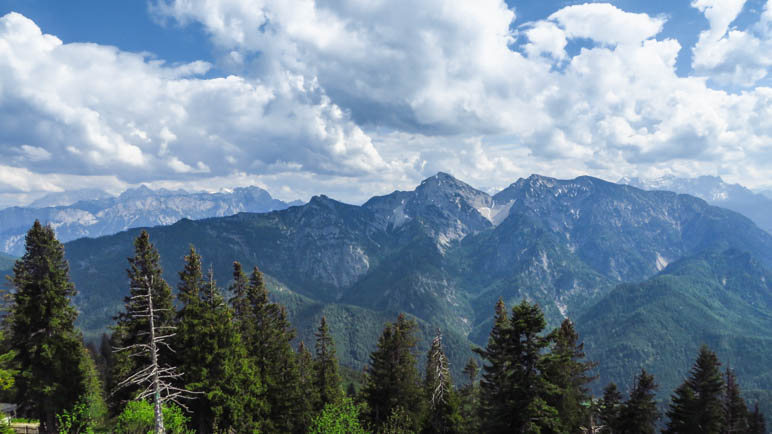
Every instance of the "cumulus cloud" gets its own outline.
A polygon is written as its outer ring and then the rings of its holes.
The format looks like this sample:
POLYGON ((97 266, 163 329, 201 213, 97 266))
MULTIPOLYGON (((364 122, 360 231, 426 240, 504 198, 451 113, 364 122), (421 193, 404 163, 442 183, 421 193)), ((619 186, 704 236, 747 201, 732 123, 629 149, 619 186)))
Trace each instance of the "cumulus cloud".
MULTIPOLYGON (((285 0, 228 1, 163 0, 151 8, 158 18, 179 24, 200 23, 218 49, 218 68, 232 75, 202 79, 211 66, 203 61, 178 66, 97 44, 63 44, 17 13, 0 18, 0 113, 0 154, 13 164, 35 173, 114 174, 123 182, 171 186, 257 183, 287 199, 325 192, 353 203, 398 188, 412 188, 421 178, 443 169, 481 187, 494 188, 535 172, 564 178, 587 173, 612 179, 624 176, 718 174, 753 187, 769 182, 765 169, 772 161, 772 90, 758 86, 737 94, 711 87, 728 53, 713 65, 698 54, 704 41, 731 40, 731 25, 744 2, 696 0, 692 5, 704 12, 711 26, 694 49, 697 75, 679 77, 674 68, 682 44, 660 35, 667 18, 627 12, 609 4, 590 3, 565 7, 539 21, 522 24, 502 0, 399 0, 388 2, 285 0), (569 56, 567 45, 580 39, 585 47, 569 56)), ((762 45, 771 23, 769 6, 749 34, 762 45)), ((763 52, 753 60, 763 66, 763 52)))
POLYGON ((747 29, 742 30, 729 27, 743 9, 746 0, 695 0, 690 4, 704 14, 710 25, 709 29, 700 33, 698 41, 693 49, 693 68, 699 74, 710 78, 721 85, 750 87, 766 77, 772 64, 772 0, 768 0, 758 21, 747 29))
POLYGON ((123 52, 114 47, 91 44, 64 44, 54 36, 43 33, 34 22, 17 13, 10 13, 0 19, 0 142, 9 145, 0 148, 0 155, 11 161, 24 160, 25 168, 43 173, 115 174, 130 182, 195 173, 226 174, 237 170, 271 171, 275 167, 291 164, 300 169, 327 173, 354 174, 386 167, 369 138, 325 93, 316 82, 290 72, 273 76, 269 82, 236 76, 202 79, 197 76, 211 67, 203 61, 182 65, 168 65, 140 54, 123 52))

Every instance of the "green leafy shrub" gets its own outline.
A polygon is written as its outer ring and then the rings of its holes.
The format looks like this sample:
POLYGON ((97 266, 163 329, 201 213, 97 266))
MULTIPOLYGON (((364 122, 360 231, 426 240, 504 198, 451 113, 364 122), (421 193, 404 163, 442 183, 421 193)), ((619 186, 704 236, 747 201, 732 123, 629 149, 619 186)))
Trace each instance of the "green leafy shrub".
POLYGON ((327 404, 319 415, 314 418, 309 429, 309 434, 364 434, 368 432, 360 425, 359 416, 360 411, 358 406, 354 404, 350 398, 345 398, 337 404, 331 403, 327 404))
MULTIPOLYGON (((118 416, 114 430, 115 433, 126 434, 139 434, 152 433, 154 430, 154 410, 153 405, 145 401, 132 401, 127 404, 122 413, 118 416)), ((190 434, 195 432, 191 430, 188 430, 186 426, 188 418, 184 416, 181 409, 174 405, 170 405, 163 408, 164 427, 167 434, 190 434)))

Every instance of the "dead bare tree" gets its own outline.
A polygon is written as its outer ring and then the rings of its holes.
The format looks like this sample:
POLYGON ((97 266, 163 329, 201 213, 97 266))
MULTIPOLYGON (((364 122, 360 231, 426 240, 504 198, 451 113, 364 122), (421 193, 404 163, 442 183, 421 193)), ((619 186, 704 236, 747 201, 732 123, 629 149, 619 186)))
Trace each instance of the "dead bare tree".
POLYGON ((173 352, 166 340, 174 336, 174 326, 155 326, 156 315, 165 309, 154 308, 152 294, 153 278, 145 276, 143 287, 133 288, 137 295, 131 297, 133 304, 132 311, 128 312, 133 318, 143 318, 147 320, 149 330, 140 334, 147 337, 147 341, 120 348, 114 348, 113 352, 131 351, 130 357, 145 357, 150 359, 149 364, 138 370, 118 384, 114 392, 129 386, 139 386, 143 391, 134 399, 143 400, 153 397, 155 422, 155 434, 165 434, 162 410, 164 403, 171 401, 187 410, 182 400, 193 398, 198 393, 176 387, 172 384, 184 374, 176 372, 175 366, 160 366, 158 359, 159 348, 163 346, 173 352))

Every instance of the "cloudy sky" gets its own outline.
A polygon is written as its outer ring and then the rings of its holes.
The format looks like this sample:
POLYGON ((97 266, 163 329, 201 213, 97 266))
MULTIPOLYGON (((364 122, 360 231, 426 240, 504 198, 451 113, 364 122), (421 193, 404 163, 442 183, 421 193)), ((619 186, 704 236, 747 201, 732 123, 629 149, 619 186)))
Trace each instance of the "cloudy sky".
POLYGON ((494 190, 533 173, 565 178, 586 174, 604 178, 713 175, 754 188, 772 188, 772 0, 623 0, 600 3, 566 1, 434 0, 167 0, 116 2, 97 0, 0 0, 0 205, 23 203, 47 192, 96 187, 115 192, 144 182, 150 186, 209 190, 252 184, 262 186, 281 199, 306 199, 317 192, 357 204, 372 195, 413 188, 421 179, 443 170, 479 188, 494 190))

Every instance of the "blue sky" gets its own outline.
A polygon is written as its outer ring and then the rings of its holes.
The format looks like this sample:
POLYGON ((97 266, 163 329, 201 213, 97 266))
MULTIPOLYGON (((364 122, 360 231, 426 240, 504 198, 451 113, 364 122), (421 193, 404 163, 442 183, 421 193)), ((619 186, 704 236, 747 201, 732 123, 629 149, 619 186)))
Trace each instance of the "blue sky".
POLYGON ((772 188, 772 89, 769 74, 772 63, 772 0, 617 1, 590 3, 571 1, 522 2, 441 0, 376 2, 311 0, 106 2, 102 1, 0 0, 0 205, 25 203, 47 192, 96 187, 114 192, 142 183, 159 187, 210 189, 255 184, 286 200, 324 193, 353 203, 397 188, 408 189, 439 169, 479 187, 493 190, 534 172, 567 179, 584 173, 605 178, 714 175, 755 188, 772 188))

